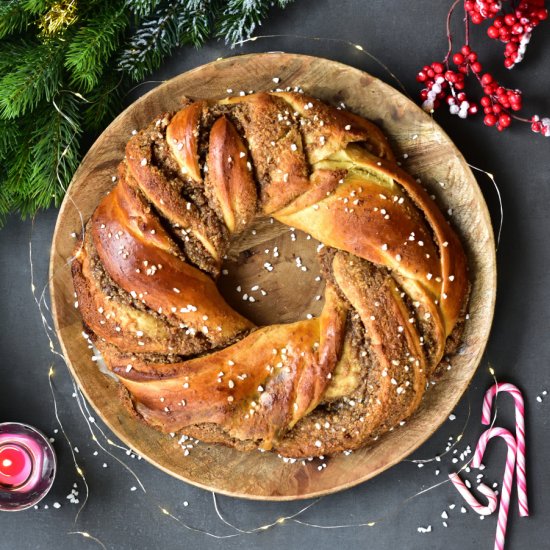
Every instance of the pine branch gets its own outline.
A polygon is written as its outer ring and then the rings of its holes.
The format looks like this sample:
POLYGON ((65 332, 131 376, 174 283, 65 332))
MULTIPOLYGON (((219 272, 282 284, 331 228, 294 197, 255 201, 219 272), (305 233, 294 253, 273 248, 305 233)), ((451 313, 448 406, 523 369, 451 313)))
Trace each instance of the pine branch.
POLYGON ((61 41, 51 40, 44 43, 27 43, 27 47, 21 48, 13 58, 13 70, 3 76, 0 80, 0 118, 16 118, 31 110, 43 99, 50 101, 59 88, 61 79, 63 50, 61 41))
POLYGON ((25 11, 18 0, 4 0, 2 4, 0 4, 0 39, 5 37, 10 34, 21 31, 27 26, 31 15, 25 11))
POLYGON ((171 0, 163 3, 156 11, 154 17, 146 18, 130 39, 128 44, 120 56, 118 64, 119 68, 126 73, 135 81, 142 79, 145 75, 159 67, 163 59, 176 48, 184 44, 191 43, 198 47, 203 44, 208 36, 211 23, 209 13, 210 1, 188 0, 184 3, 180 0, 171 0))
POLYGON ((18 203, 24 195, 22 189, 30 179, 32 170, 29 138, 21 137, 17 140, 17 143, 12 152, 12 161, 3 176, 1 187, 0 200, 0 211, 5 212, 17 210, 18 203))
POLYGON ((33 15, 39 15, 45 12, 49 7, 52 1, 48 0, 23 0, 19 2, 24 10, 29 13, 33 15))
POLYGON ((95 134, 106 126, 120 112, 122 103, 122 95, 126 88, 122 76, 119 72, 111 71, 102 78, 100 84, 93 91, 86 95, 86 99, 90 102, 86 106, 83 115, 83 121, 85 129, 95 134))
POLYGON ((293 0, 229 0, 221 11, 217 18, 216 32, 216 36, 223 38, 227 44, 233 45, 245 39, 249 38, 266 17, 270 8, 276 4, 281 8, 285 7, 293 0))
POLYGON ((101 10, 98 14, 87 21, 84 26, 79 28, 69 44, 64 65, 71 73, 71 82, 86 92, 93 90, 98 85, 110 55, 115 51, 128 24, 128 19, 123 7, 119 7, 116 3, 112 3, 101 10))
POLYGON ((16 157, 16 152, 21 136, 19 121, 13 120, 6 121, 0 119, 0 227, 4 224, 6 216, 13 208, 13 196, 10 192, 6 183, 9 163, 16 157))
POLYGON ((0 119, 0 161, 8 160, 13 150, 17 147, 17 143, 20 138, 21 132, 19 121, 15 120, 4 120, 0 119))
POLYGON ((21 122, 22 129, 21 135, 13 152, 13 160, 1 186, 0 199, 0 212, 6 208, 18 210, 23 217, 34 213, 41 208, 46 208, 53 204, 58 205, 79 163, 79 138, 81 134, 79 107, 79 101, 73 94, 63 93, 53 99, 51 103, 43 102, 36 110, 32 117, 27 115, 21 122))
POLYGON ((32 137, 31 158, 32 170, 30 179, 24 187, 17 205, 23 215, 31 214, 39 208, 46 208, 53 203, 57 206, 60 202, 71 179, 79 163, 79 139, 81 132, 81 119, 79 109, 79 101, 73 94, 63 93, 53 99, 51 103, 40 113, 35 122, 32 137))
POLYGON ((140 17, 149 16, 158 6, 161 2, 161 0, 126 0, 125 4, 129 8, 131 12, 140 17))
MULTIPOLYGON (((29 41, 21 40, 16 41, 0 41, 0 75, 4 75, 14 69, 17 65, 19 60, 28 50, 36 47, 36 44, 29 41)), ((2 94, 2 90, 0 88, 0 95, 2 94)))
POLYGON ((13 199, 4 184, 6 176, 6 170, 3 166, 0 172, 0 228, 4 225, 7 215, 13 210, 13 199))

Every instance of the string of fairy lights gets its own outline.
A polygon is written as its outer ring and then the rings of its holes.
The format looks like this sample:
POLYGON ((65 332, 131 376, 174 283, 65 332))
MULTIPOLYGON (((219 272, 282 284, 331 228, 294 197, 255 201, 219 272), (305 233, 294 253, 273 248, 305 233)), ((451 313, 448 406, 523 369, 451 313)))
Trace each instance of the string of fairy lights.
MULTIPOLYGON (((276 517, 273 521, 251 528, 242 528, 229 521, 222 512, 216 494, 212 492, 213 508, 219 520, 234 531, 228 534, 218 534, 188 524, 181 518, 170 512, 166 506, 148 493, 143 482, 130 465, 114 453, 123 452, 126 456, 133 453, 132 449, 113 441, 93 417, 83 394, 73 377, 64 356, 55 345, 57 337, 51 320, 51 313, 47 300, 48 280, 38 295, 35 283, 35 272, 33 260, 32 235, 34 228, 33 219, 29 244, 29 257, 31 276, 31 291, 38 310, 51 353, 63 361, 71 380, 79 412, 84 419, 92 442, 101 450, 123 467, 136 481, 152 509, 168 517, 181 528, 216 539, 226 539, 245 536, 275 528, 284 524, 291 522, 312 528, 328 530, 373 527, 392 518, 412 500, 450 482, 448 478, 419 491, 396 504, 393 510, 380 517, 367 521, 351 524, 325 524, 299 519, 303 514, 311 509, 325 497, 318 498, 300 508, 293 514, 276 517)), ((315 42, 338 43, 358 51, 380 66, 397 84, 402 91, 410 98, 406 88, 393 72, 381 61, 361 45, 342 39, 280 34, 255 36, 237 43, 233 46, 241 46, 249 42, 268 39, 289 38, 315 42)), ((75 526, 90 497, 90 488, 84 471, 77 459, 72 442, 60 417, 54 381, 56 373, 52 365, 48 370, 48 381, 53 403, 55 418, 60 430, 70 449, 74 470, 85 486, 85 497, 74 518, 75 526)), ((433 457, 426 459, 406 460, 418 465, 438 461, 453 450, 463 439, 470 421, 471 411, 469 402, 466 420, 459 434, 454 438, 454 442, 442 452, 433 457)), ((473 169, 486 175, 491 181, 497 193, 500 207, 500 218, 497 242, 497 247, 500 240, 503 222, 503 208, 500 192, 493 174, 475 166, 468 165, 473 169)), ((107 546, 100 538, 86 531, 74 530, 66 534, 76 535, 93 542, 105 550, 107 546)), ((68 194, 69 199, 78 213, 82 232, 86 231, 83 215, 72 197, 68 194)), ((54 107, 72 126, 76 127, 73 121, 54 103, 54 107)), ((459 473, 468 468, 472 458, 463 462, 458 469, 459 473)), ((164 81, 147 81, 137 85, 156 84, 164 81)), ((495 423, 498 413, 496 405, 491 426, 495 423)), ((66 193, 61 177, 58 172, 59 183, 66 193)), ((496 382, 494 370, 490 367, 489 372, 496 382)), ((66 155, 69 148, 69 143, 60 156, 66 155)), ((69 266, 72 258, 69 258, 63 267, 69 266)), ((49 277, 54 278, 57 273, 52 273, 49 277)), ((80 98, 88 103, 85 97, 80 98)))

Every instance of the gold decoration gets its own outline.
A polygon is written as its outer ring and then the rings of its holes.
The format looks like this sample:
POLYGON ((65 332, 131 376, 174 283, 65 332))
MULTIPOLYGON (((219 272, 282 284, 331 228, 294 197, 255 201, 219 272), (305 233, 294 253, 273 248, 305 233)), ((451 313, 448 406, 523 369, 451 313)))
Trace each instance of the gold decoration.
POLYGON ((41 34, 45 37, 51 37, 58 34, 62 34, 66 29, 76 21, 77 17, 77 5, 76 0, 61 0, 53 3, 50 8, 40 19, 38 25, 41 34))

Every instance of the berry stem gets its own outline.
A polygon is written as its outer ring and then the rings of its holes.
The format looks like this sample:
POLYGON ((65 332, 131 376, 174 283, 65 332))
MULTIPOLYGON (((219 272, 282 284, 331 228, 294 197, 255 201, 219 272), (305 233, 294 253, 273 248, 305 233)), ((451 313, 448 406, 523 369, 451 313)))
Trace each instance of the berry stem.
POLYGON ((469 46, 470 44, 470 29, 469 22, 470 24, 469 18, 466 12, 466 10, 464 14, 465 26, 465 45, 469 46))
POLYGON ((452 35, 450 26, 453 13, 456 7, 462 0, 455 0, 448 12, 447 17, 446 24, 446 28, 448 43, 448 51, 444 59, 444 62, 447 68, 449 68, 449 58, 452 52, 452 35))
POLYGON ((532 120, 509 112, 510 116, 514 119, 518 121, 527 123, 531 124, 532 120))

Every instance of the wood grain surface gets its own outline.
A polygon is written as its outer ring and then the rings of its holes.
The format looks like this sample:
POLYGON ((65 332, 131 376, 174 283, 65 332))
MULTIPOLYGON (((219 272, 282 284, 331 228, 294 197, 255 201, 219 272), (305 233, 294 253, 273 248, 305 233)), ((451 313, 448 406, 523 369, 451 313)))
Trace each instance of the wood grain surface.
MULTIPOLYGON (((464 158, 434 120, 397 90, 364 72, 330 60, 279 52, 239 56, 216 61, 169 80, 136 101, 113 121, 88 152, 77 171, 61 207, 52 244, 50 266, 52 311, 59 341, 74 377, 97 413, 121 440, 157 467, 189 483, 228 495, 261 500, 289 500, 318 496, 348 488, 374 476, 402 460, 426 440, 450 414, 474 375, 488 339, 494 310, 496 281, 496 264, 493 232, 484 199, 464 158), (79 233, 101 198, 113 185, 112 179, 132 130, 141 128, 160 113, 177 109, 184 96, 195 98, 222 98, 232 92, 269 90, 275 87, 301 86, 306 93, 336 105, 343 101, 347 108, 377 123, 387 134, 404 167, 429 189, 462 238, 468 256, 472 286, 468 321, 459 351, 451 360, 452 367, 434 387, 427 391, 419 411, 401 428, 385 435, 374 445, 346 456, 338 455, 325 460, 327 467, 318 472, 319 461, 287 463, 271 453, 243 453, 221 446, 197 443, 187 457, 174 438, 161 434, 130 416, 118 400, 117 380, 100 372, 82 335, 82 322, 74 301, 69 262, 74 246, 74 232, 79 233), (281 79, 276 86, 273 81, 274 76, 281 79)), ((227 261, 229 275, 221 279, 219 287, 229 303, 257 324, 292 321, 320 311, 323 283, 315 280, 318 273, 314 241, 297 231, 294 240, 288 227, 264 219, 234 245, 227 261), (242 300, 242 294, 256 284, 268 292, 254 303, 242 300), (271 274, 260 267, 269 260, 276 268, 271 274), (308 270, 304 271, 295 265, 297 255, 308 270), (272 258, 273 246, 279 247, 279 257, 272 258)))

